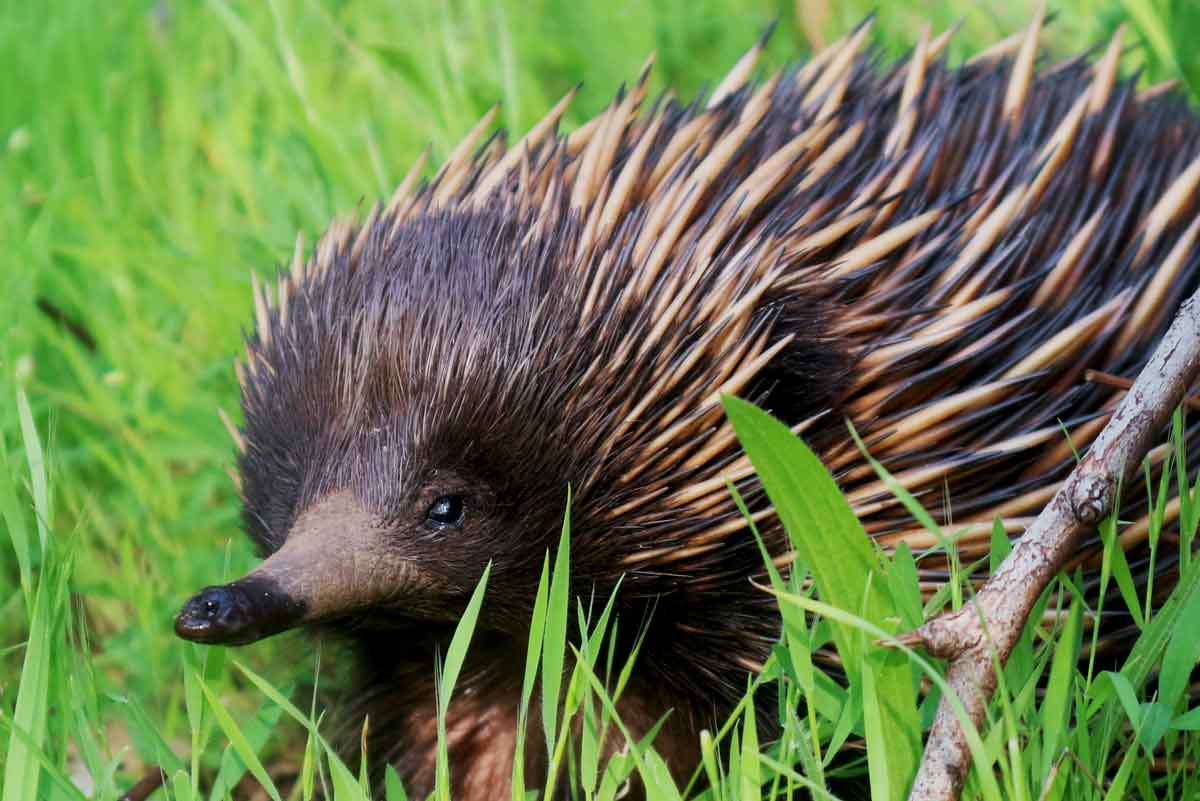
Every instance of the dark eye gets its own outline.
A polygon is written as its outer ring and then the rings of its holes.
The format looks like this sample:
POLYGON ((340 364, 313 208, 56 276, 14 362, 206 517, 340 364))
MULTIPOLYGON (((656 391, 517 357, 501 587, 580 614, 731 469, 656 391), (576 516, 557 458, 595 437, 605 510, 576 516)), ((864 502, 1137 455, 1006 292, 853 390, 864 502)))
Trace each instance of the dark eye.
POLYGON ((448 527, 461 527, 464 517, 465 507, 462 497, 457 495, 446 495, 437 498, 429 507, 426 512, 426 520, 435 527, 443 528, 448 527))

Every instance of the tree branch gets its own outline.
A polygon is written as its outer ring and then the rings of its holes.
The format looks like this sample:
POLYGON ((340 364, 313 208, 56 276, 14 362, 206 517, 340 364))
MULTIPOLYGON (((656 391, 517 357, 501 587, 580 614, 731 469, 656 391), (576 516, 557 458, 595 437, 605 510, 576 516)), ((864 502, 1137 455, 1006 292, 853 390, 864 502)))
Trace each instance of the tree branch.
MULTIPOLYGON (((1200 363, 1200 294, 1199 290, 1181 306, 1172 325, 1094 443, 1047 506, 1017 542, 1014 549, 973 600, 960 609, 936 617, 900 638, 903 643, 920 645, 933 656, 950 659, 947 680, 976 727, 981 726, 997 680, 994 660, 1004 664, 1019 638, 1029 614, 1045 587, 1073 554, 1083 536, 1114 510, 1118 485, 1133 474, 1197 374, 1200 363)), ((910 801, 952 801, 957 798, 970 765, 970 752, 949 698, 942 698, 910 796, 910 801)))
POLYGON ((118 800, 120 801, 145 801, 158 789, 162 786, 166 778, 165 774, 161 767, 156 766, 118 800))

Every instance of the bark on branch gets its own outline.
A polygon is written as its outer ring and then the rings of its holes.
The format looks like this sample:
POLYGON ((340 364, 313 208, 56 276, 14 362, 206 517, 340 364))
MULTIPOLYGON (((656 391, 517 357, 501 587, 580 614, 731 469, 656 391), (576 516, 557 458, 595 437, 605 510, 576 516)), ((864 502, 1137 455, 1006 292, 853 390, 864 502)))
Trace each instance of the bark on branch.
MULTIPOLYGON (((922 647, 932 655, 950 660, 946 679, 977 728, 981 725, 997 681, 993 659, 1005 664, 1039 595, 1076 549, 1081 539, 1114 510, 1118 484, 1132 476, 1200 369, 1200 294, 1199 290, 1181 306, 1173 324, 1103 430, 1061 488, 1016 544, 1014 549, 973 600, 957 611, 937 616, 900 640, 922 647)), ((942 697, 909 798, 913 801, 951 801, 957 798, 971 762, 967 741, 948 698, 942 697)))

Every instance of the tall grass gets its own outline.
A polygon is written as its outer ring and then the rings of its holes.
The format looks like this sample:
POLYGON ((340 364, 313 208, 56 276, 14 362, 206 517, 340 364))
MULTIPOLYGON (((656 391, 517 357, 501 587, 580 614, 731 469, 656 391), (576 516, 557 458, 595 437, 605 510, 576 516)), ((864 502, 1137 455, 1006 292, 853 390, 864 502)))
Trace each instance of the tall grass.
MULTIPOLYGON (((894 55, 910 45, 926 18, 939 28, 964 20, 951 58, 975 51, 1024 24, 1031 4, 904 3, 736 3, 730 0, 646 3, 368 3, 84 0, 0 5, 0 193, 0 514, 9 545, 0 549, 0 800, 114 798, 156 764, 167 771, 166 796, 184 799, 244 796, 273 782, 295 797, 363 792, 358 768, 335 761, 322 738, 309 648, 292 635, 232 654, 181 643, 170 634, 170 616, 188 590, 247 569, 254 558, 239 532, 237 497, 224 472, 233 459, 214 409, 237 407, 232 365, 250 309, 249 271, 268 271, 291 250, 296 230, 312 241, 332 215, 387 194, 427 142, 439 157, 497 99, 507 126, 522 131, 579 79, 586 83, 566 122, 572 126, 600 107, 653 49, 659 54, 655 85, 690 93, 712 80, 777 16, 781 23, 767 56, 776 65, 839 33, 878 5, 878 43, 894 55)), ((1114 547, 1104 568, 1143 627, 1143 642, 1120 674, 1079 673, 1061 651, 1087 647, 1089 611, 1068 579, 1046 597, 1060 624, 1031 633, 1004 675, 1009 702, 996 707, 1002 721, 980 743, 1006 797, 1070 797, 1120 786, 1182 799, 1197 788, 1176 762, 1154 772, 1146 752, 1156 744, 1195 760, 1197 713, 1186 711, 1187 626, 1195 619, 1195 583, 1184 583, 1164 609, 1153 614, 1114 547), (1123 783, 1105 784, 1108 769, 1124 771, 1123 783)), ((788 627, 761 681, 777 682, 790 710, 779 743, 758 743, 750 705, 706 742, 704 767, 691 792, 711 782, 710 798, 820 788, 848 769, 871 774, 890 798, 899 774, 895 764, 845 764, 834 757, 844 744, 875 740, 902 720, 908 749, 916 736, 908 709, 892 714, 872 701, 924 673, 916 661, 872 652, 863 625, 891 631, 923 614, 912 556, 903 550, 885 561, 859 544, 855 563, 872 571, 870 604, 836 602, 854 618, 804 616, 815 604, 795 581, 776 587, 788 627), (825 674, 811 655, 831 644, 861 663, 846 687, 825 674)), ((1048 34, 1055 52, 1066 54, 1103 40, 1123 20, 1135 33, 1126 64, 1151 82, 1175 76, 1200 89, 1200 9, 1188 2, 1066 0, 1048 34)), ((590 619, 587 643, 565 597, 558 559, 547 567, 541 642, 530 651, 530 676, 552 673, 580 649, 579 671, 553 692, 598 730, 618 726, 604 700, 618 691, 625 668, 590 662, 600 621, 590 619)), ((601 767, 558 716, 543 747, 597 799, 633 772, 672 798, 653 750, 633 748, 617 767, 601 767)), ((928 722, 933 695, 916 701, 918 720, 928 722)), ((937 601, 960 600, 963 586, 954 582, 937 601)), ((321 681, 335 682, 339 666, 326 659, 321 681)), ((1194 531, 1197 514, 1185 509, 1183 530, 1194 531)), ((555 688, 531 679, 526 695, 555 688)), ((973 779, 975 798, 992 792, 973 779)))
MULTIPOLYGON (((562 785, 575 798, 614 801, 634 775, 652 799, 792 798, 801 789, 819 798, 834 798, 829 782, 839 774, 863 773, 872 799, 903 799, 933 707, 947 687, 938 667, 916 652, 879 645, 941 607, 948 592, 922 606, 914 559, 904 547, 891 556, 873 550, 844 497, 811 451, 780 422, 732 397, 725 406, 798 552, 796 568, 784 579, 764 551, 765 565, 783 617, 783 636, 733 716, 718 731, 699 733, 703 766, 683 788, 675 783, 650 734, 637 741, 620 719, 615 702, 635 669, 638 648, 619 666, 608 643, 620 624, 611 600, 594 616, 569 595, 570 527, 566 520, 552 564, 547 554, 535 599, 514 751, 546 747, 547 775, 527 778, 520 758, 514 759, 512 798, 549 797, 562 785), (754 697, 769 685, 778 698, 779 739, 761 744, 754 697), (535 692, 544 716, 546 742, 525 743, 527 713, 535 692), (823 647, 835 653, 845 675, 831 675, 815 655, 823 647), (866 761, 845 759, 845 747, 858 742, 866 761), (612 737, 627 744, 610 759, 612 737), (916 692, 923 679, 932 690, 923 697, 916 692)), ((1062 577, 1045 594, 1016 653, 1004 670, 990 729, 969 735, 975 762, 965 799, 1036 799, 1194 798, 1200 791, 1200 775, 1190 767, 1200 754, 1200 714, 1187 690, 1200 653, 1200 560, 1189 560, 1165 604, 1140 608, 1140 635, 1120 670, 1096 673, 1078 658, 1086 633, 1085 617, 1098 615, 1070 577, 1062 577)), ((180 665, 163 678, 183 685, 187 739, 174 745, 133 697, 110 699, 129 708, 126 720, 140 755, 166 775, 164 797, 193 801, 234 797, 249 781, 271 800, 315 798, 361 801, 379 796, 365 773, 341 762, 321 732, 319 714, 298 708, 292 691, 222 651, 187 645, 180 665), (283 733, 303 759, 298 771, 272 770, 267 740, 283 733), (253 714, 235 714, 229 704, 250 700, 253 714), (233 677, 244 687, 231 700, 227 682, 233 677)), ((22 596, 29 622, 16 699, 0 716, 6 748, 0 799, 113 799, 132 778, 119 769, 123 758, 108 738, 94 666, 70 595, 77 546, 47 523, 45 544, 19 525, 10 532, 13 548, 30 547, 39 567, 22 596)), ((439 741, 434 799, 451 798, 445 720, 489 584, 486 570, 437 669, 439 741)), ((49 487, 37 431, 29 428, 23 441, 29 487, 49 487)), ((1200 485, 1186 483, 1187 469, 1165 471, 1185 481, 1161 490, 1179 493, 1187 518, 1195 521, 1200 485)), ((1120 550, 1109 520, 1099 596, 1120 550)), ((388 801, 407 798, 399 778, 389 770, 381 796, 388 801)), ((33 513, 48 520, 50 507, 35 499, 33 513)))

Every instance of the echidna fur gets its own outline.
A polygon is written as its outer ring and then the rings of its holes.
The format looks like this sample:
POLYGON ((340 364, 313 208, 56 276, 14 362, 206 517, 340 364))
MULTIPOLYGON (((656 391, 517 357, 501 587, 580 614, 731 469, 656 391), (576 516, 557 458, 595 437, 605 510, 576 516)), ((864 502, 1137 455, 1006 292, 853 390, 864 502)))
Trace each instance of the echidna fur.
MULTIPOLYGON (((779 635, 774 601, 750 584, 763 570, 760 552, 725 488, 727 477, 738 486, 779 566, 789 563, 787 542, 720 408, 720 392, 751 398, 794 427, 823 455, 869 533, 886 549, 905 541, 919 554, 938 545, 878 478, 846 431, 848 417, 871 451, 956 539, 964 564, 987 554, 995 518, 1015 537, 1048 499, 1120 399, 1120 387, 1087 379, 1086 370, 1133 378, 1198 277, 1200 125, 1180 97, 1118 77, 1119 36, 1102 56, 1035 70, 1040 20, 1006 46, 954 69, 940 58, 948 37, 923 38, 906 60, 891 64, 867 45, 867 24, 810 60, 755 82, 756 46, 713 93, 684 105, 666 96, 646 104, 646 75, 571 135, 556 131, 568 98, 515 147, 486 136, 490 114, 427 183, 411 179, 362 223, 336 222, 307 260, 301 249, 274 289, 256 287, 257 322, 241 372, 244 450, 239 461, 247 531, 265 557, 282 547, 299 515, 333 493, 348 493, 422 575, 400 580, 388 601, 321 621, 320 630, 354 642, 364 678, 350 717, 370 716, 370 758, 394 764, 418 798, 433 779, 434 659, 489 560, 491 587, 448 725, 457 799, 506 797, 530 610, 544 556, 557 542, 569 485, 572 577, 580 598, 604 600, 621 579, 617 608, 626 645, 649 620, 634 677, 619 706, 637 736, 672 708, 658 743, 677 775, 696 764, 695 733, 722 721, 779 635), (450 487, 466 494, 468 515, 461 529, 426 531, 418 526, 429 498, 450 487)), ((1174 557, 1147 563, 1145 491, 1128 490, 1122 541, 1136 574, 1172 572, 1174 557)), ((947 577, 944 558, 919 562, 927 595, 947 577)), ((1099 538, 1084 544, 1071 567, 1097 574, 1099 538)), ((1103 622, 1112 644, 1127 621, 1111 611, 1103 622)), ((542 750, 531 745, 529 777, 545 769, 542 750)), ((1148 457, 1155 476, 1168 456, 1164 446, 1148 457)), ((528 742, 542 742, 535 712, 528 742)))

